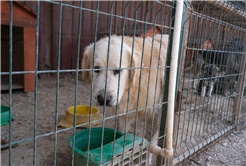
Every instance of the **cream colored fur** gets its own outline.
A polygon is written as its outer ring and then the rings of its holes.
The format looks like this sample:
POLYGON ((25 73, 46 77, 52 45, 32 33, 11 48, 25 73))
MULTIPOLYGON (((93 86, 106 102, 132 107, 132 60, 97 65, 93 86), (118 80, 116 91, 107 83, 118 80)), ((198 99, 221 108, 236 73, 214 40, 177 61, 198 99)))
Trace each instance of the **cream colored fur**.
MULTIPOLYGON (((148 37, 145 38, 144 46, 142 71, 141 76, 140 92, 139 99, 139 105, 138 109, 143 109, 138 111, 138 119, 144 121, 145 110, 147 94, 148 92, 148 103, 147 106, 151 107, 147 109, 146 124, 147 122, 145 137, 148 141, 152 141, 150 148, 151 153, 159 155, 161 151, 161 148, 157 146, 157 139, 159 135, 161 107, 164 78, 168 40, 168 35, 162 35, 161 53, 159 53, 161 35, 156 35, 153 44, 152 60, 150 77, 149 90, 147 93, 149 75, 149 71, 150 63, 152 44, 152 38, 148 37), (159 55, 160 55, 159 67, 157 84, 156 82, 157 70, 159 55), (159 105, 155 106, 154 113, 153 108, 154 103, 159 105), (157 100, 154 102, 155 95, 157 100), (151 131, 152 125, 153 120, 153 128, 151 131)), ((113 112, 115 113, 117 103, 118 105, 118 114, 126 113, 127 109, 129 82, 130 81, 129 111, 137 110, 138 95, 140 74, 140 69, 132 69, 132 74, 130 80, 130 69, 123 69, 121 72, 118 104, 117 102, 118 78, 120 74, 114 74, 114 70, 108 70, 107 85, 107 95, 113 96, 109 104, 112 108, 113 112)), ((94 61, 94 66, 97 67, 106 69, 107 65, 108 45, 109 41, 108 36, 98 41, 94 47, 94 43, 85 48, 82 64, 82 69, 92 69, 93 63, 93 51, 95 46, 94 61)), ((132 59, 132 67, 140 67, 143 47, 143 38, 137 37, 135 38, 133 55, 132 56, 133 37, 124 37, 121 68, 131 68, 131 57, 132 59)), ((121 44, 122 36, 112 36, 110 42, 108 68, 119 68, 120 64, 121 44)), ((103 94, 103 97, 105 92, 106 70, 98 72, 94 72, 93 91, 93 99, 97 100, 98 95, 103 94)), ((124 131, 125 125, 126 115, 118 116, 118 130, 124 131)), ((82 79, 92 83, 92 71, 84 71, 82 74, 82 79)), ((128 119, 126 131, 130 130, 130 123, 135 120, 136 112, 128 114, 128 119)))

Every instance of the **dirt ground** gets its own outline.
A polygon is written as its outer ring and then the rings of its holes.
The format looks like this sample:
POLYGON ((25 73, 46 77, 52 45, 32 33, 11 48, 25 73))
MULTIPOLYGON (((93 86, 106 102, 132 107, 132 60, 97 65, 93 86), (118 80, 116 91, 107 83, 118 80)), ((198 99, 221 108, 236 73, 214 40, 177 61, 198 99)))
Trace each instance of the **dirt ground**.
MULTIPOLYGON (((37 132, 37 136, 47 134, 47 136, 37 138, 36 147, 36 165, 41 166, 54 164, 54 160, 55 134, 53 133, 55 130, 56 94, 56 78, 43 78, 38 80, 37 101, 37 121, 36 126, 37 132)), ((245 129, 241 131, 237 131, 219 142, 205 152, 200 153, 198 157, 188 161, 186 164, 189 165, 245 165, 246 160, 246 131, 245 129)), ((12 142, 14 142, 34 137, 34 92, 23 93, 21 90, 15 90, 12 97, 13 109, 15 119, 12 124, 12 142)), ((58 124, 66 109, 74 104, 75 96, 75 76, 72 75, 68 76, 63 76, 60 78, 59 91, 58 114, 58 124)), ((31 139, 20 143, 12 149, 12 165, 17 166, 17 165, 26 166, 33 165, 33 141, 35 140, 31 139)), ((73 130, 67 130, 57 133, 56 165, 63 166, 71 165, 71 151, 68 146, 68 139, 73 134, 73 130)), ((90 105, 90 92, 91 86, 80 80, 79 78, 77 104, 80 105, 90 105)), ((114 128, 115 121, 114 116, 110 109, 106 107, 105 116, 111 118, 105 121, 105 127, 114 128)), ((9 150, 7 149, 1 152, 1 165, 5 166, 9 164, 9 150)), ((6 142, 9 138, 9 127, 4 125, 1 129, 1 140, 6 142)), ((8 106, 9 104, 9 96, 8 92, 1 92, 1 104, 8 106)), ((137 130, 137 135, 142 137, 142 124, 139 124, 137 130)), ((102 111, 103 111, 103 107, 97 107, 102 111)), ((58 131, 62 129, 59 127, 58 131)), ((76 129, 78 132, 80 129, 76 129)), ((102 123, 99 124, 101 127, 102 123)))
MULTIPOLYGON (((54 164, 54 147, 55 133, 51 133, 55 131, 56 93, 56 86, 57 78, 43 78, 38 80, 37 97, 37 136, 49 133, 49 135, 43 137, 37 138, 36 147, 36 165, 41 166, 54 164)), ((34 137, 34 92, 23 93, 21 90, 14 90, 12 96, 13 110, 15 119, 12 124, 12 142, 14 142, 34 137)), ((62 116, 65 112, 67 108, 74 105, 75 97, 75 76, 70 75, 60 77, 59 91, 58 112, 58 124, 62 116)), ((17 165, 26 166, 33 165, 33 145, 34 141, 32 138, 31 140, 17 144, 19 145, 12 149, 12 165, 17 166, 17 165)), ((68 139, 73 133, 73 129, 57 133, 57 143, 56 164, 60 166, 66 166, 71 165, 71 151, 68 146, 68 139)), ((79 78, 77 104, 80 105, 90 105, 90 100, 91 86, 80 80, 79 78)), ((105 121, 105 127, 114 129, 115 123, 114 115, 110 109, 107 106, 105 112, 105 117, 112 117, 105 121)), ((3 144, 9 141, 9 125, 1 127, 1 138, 3 144)), ((2 151, 1 155, 1 165, 3 166, 8 165, 9 161, 9 149, 2 151)), ((1 92, 1 104, 8 106, 9 104, 9 96, 8 92, 1 92)), ((143 123, 138 123, 137 132, 136 130, 138 136, 142 136, 143 130, 143 123)), ((103 113, 103 107, 96 107, 103 113)), ((98 124, 102 127, 102 122, 98 124)), ((76 131, 80 131, 82 129, 76 129, 76 131)), ((58 131, 62 129, 59 127, 58 131)))
POLYGON ((246 166, 246 128, 244 128, 236 132, 235 129, 232 133, 225 137, 221 139, 217 142, 210 145, 204 150, 198 154, 193 156, 190 158, 184 163, 181 165, 190 166, 241 166, 246 166))
POLYGON ((234 130, 228 135, 219 139, 218 141, 213 143, 197 154, 191 157, 184 163, 181 165, 192 166, 242 166, 246 166, 246 116, 245 111, 246 113, 246 98, 243 99, 242 107, 242 111, 244 115, 241 119, 241 124, 239 128, 238 126, 238 130, 234 130))
MULTIPOLYGON (((245 129, 246 121, 246 98, 243 98, 242 105, 241 114, 244 114, 241 119, 241 124, 238 128, 238 130, 233 130, 231 134, 224 136, 216 141, 212 143, 197 154, 194 155, 179 165, 192 166, 246 166, 246 127, 245 129)), ((191 121, 192 118, 195 117, 194 119, 198 119, 196 124, 199 126, 203 121, 210 125, 213 122, 217 124, 209 130, 205 132, 202 136, 202 141, 198 143, 209 141, 210 137, 217 134, 216 131, 220 131, 227 127, 231 127, 228 123, 231 119, 230 117, 223 119, 227 121, 218 122, 218 120, 222 119, 227 116, 233 114, 234 98, 228 98, 221 100, 223 102, 213 103, 210 108, 208 104, 207 106, 202 108, 197 111, 192 111, 186 115, 181 115, 181 120, 185 118, 185 121, 191 121), (205 114, 205 121, 199 114, 205 114), (189 119, 185 117, 189 115, 189 119), (210 121, 209 117, 213 117, 210 121), (208 109, 210 113, 208 115, 208 109)), ((190 108, 194 108, 194 105, 198 106, 209 102, 208 96, 201 100, 201 96, 197 96, 198 100, 195 102, 194 97, 192 100, 191 94, 196 97, 195 92, 186 92, 192 88, 184 84, 184 91, 182 97, 184 100, 181 105, 181 111, 187 110, 187 105, 184 103, 192 103, 190 108)), ((179 146, 178 148, 180 153, 176 156, 182 155, 188 148, 184 148, 189 145, 191 150, 197 143, 198 137, 193 136, 187 142, 178 144, 179 146)), ((183 135, 187 135, 186 136, 191 134, 190 130, 194 129, 191 127, 187 129, 188 124, 187 126, 184 122, 184 126, 179 127, 179 130, 186 128, 188 132, 183 135)), ((211 101, 223 98, 223 96, 214 93, 211 101)), ((245 87, 246 85, 246 79, 245 81, 245 87)), ((178 132, 181 133, 181 131, 178 132)))

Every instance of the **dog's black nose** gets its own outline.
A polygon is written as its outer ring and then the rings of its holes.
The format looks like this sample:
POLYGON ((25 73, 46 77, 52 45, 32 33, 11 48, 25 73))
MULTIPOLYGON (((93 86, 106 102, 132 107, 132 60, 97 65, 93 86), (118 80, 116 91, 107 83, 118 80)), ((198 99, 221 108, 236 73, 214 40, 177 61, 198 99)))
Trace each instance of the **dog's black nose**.
MULTIPOLYGON (((104 105, 104 103, 105 99, 103 95, 99 95, 97 96, 97 100, 99 104, 100 105, 104 105)), ((109 106, 111 106, 109 104, 112 100, 112 96, 111 95, 107 95, 106 100, 106 105, 109 106)))

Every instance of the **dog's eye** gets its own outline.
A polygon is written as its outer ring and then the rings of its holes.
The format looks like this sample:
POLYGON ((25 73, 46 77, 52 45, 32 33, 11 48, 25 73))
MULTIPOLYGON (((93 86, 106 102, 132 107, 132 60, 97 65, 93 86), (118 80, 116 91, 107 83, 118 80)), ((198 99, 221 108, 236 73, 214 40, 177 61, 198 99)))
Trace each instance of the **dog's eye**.
POLYGON ((120 70, 115 70, 113 71, 114 75, 119 74, 120 70))
MULTIPOLYGON (((99 73, 101 71, 99 70, 94 70, 94 72, 99 73)), ((95 67, 93 68, 95 69, 101 69, 97 66, 95 67)))

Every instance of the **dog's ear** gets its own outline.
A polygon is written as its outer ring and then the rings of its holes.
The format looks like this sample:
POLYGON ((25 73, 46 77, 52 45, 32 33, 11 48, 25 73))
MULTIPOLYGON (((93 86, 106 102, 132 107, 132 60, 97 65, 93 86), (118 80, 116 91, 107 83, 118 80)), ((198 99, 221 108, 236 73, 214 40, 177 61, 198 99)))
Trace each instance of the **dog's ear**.
MULTIPOLYGON (((136 55, 134 52, 132 56, 132 49, 124 42, 123 48, 124 46, 123 50, 127 52, 126 53, 128 56, 129 61, 128 64, 129 62, 129 67, 135 68, 133 69, 132 68, 131 81, 131 86, 138 86, 140 73, 140 69, 135 69, 136 68, 140 68, 140 64, 141 60, 139 59, 140 55, 136 55), (131 67, 131 63, 132 61, 132 65, 131 67)), ((130 69, 129 72, 130 74, 130 69)))
POLYGON ((215 48, 215 44, 212 42, 212 38, 210 36, 209 41, 211 44, 212 48, 209 49, 214 49, 215 48))
MULTIPOLYGON (((81 64, 82 69, 90 69, 92 61, 91 61, 93 57, 93 48, 94 44, 90 44, 90 45, 86 47, 83 55, 82 62, 82 66, 81 64)), ((82 71, 82 80, 84 80, 88 82, 89 83, 91 83, 91 80, 89 75, 89 71, 82 71)))
POLYGON ((215 46, 213 42, 212 44, 212 40, 210 37, 208 41, 207 39, 203 44, 200 44, 200 48, 208 49, 212 49, 216 47, 215 46))
MULTIPOLYGON (((132 74, 131 78, 132 82, 132 86, 137 86, 139 85, 140 69, 132 69, 132 74)), ((136 68, 140 68, 140 64, 141 60, 139 59, 135 53, 134 52, 133 56, 131 56, 130 60, 132 57, 132 67, 136 68)), ((131 61, 130 62, 131 64, 131 61)))

